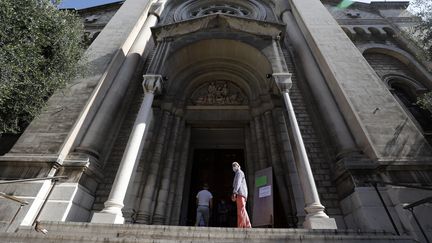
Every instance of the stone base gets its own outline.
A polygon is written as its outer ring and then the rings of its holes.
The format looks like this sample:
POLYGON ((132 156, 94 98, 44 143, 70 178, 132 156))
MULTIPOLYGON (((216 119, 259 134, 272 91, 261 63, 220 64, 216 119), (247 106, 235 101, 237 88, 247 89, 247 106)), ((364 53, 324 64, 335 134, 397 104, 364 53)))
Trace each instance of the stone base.
POLYGON ((337 229, 337 227, 335 219, 331 218, 307 218, 303 224, 303 225, 305 229, 337 229))
POLYGON ((92 219, 91 218, 91 223, 95 223, 112 224, 124 224, 125 220, 123 216, 121 215, 108 213, 96 212, 98 213, 94 213, 92 219))

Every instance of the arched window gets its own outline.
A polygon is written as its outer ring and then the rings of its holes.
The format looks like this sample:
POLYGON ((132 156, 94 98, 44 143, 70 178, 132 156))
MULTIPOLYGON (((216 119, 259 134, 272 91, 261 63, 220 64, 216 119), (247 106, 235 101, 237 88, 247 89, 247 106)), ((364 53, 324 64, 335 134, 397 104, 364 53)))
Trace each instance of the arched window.
MULTIPOLYGON (((421 131, 430 144, 432 145, 432 116, 431 111, 423 109, 417 102, 418 98, 422 94, 431 91, 430 77, 422 71, 422 67, 412 58, 402 50, 398 51, 394 48, 390 48, 379 45, 378 47, 365 49, 363 55, 370 65, 381 78, 396 99, 402 106, 411 119, 421 131)), ((383 29, 387 32, 389 30, 383 29)))
POLYGON ((405 85, 399 80, 390 80, 388 83, 391 92, 409 113, 423 132, 425 136, 430 143, 432 142, 432 113, 429 111, 420 107, 417 103, 418 93, 412 86, 405 85))

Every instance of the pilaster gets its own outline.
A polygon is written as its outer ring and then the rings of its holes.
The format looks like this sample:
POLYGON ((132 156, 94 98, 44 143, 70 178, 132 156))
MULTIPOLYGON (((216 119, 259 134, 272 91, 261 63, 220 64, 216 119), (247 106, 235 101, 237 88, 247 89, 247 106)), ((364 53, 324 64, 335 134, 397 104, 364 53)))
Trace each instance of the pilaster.
POLYGON ((411 121, 403 110, 358 50, 346 35, 335 20, 319 0, 290 0, 293 14, 307 43, 324 76, 325 80, 361 150, 373 159, 382 158, 430 156, 432 151, 420 132, 411 121))

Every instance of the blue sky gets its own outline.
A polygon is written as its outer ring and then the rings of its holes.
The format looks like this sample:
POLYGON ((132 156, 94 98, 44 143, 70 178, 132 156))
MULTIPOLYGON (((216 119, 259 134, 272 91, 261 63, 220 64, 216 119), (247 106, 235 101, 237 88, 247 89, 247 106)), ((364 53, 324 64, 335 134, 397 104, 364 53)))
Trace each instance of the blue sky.
MULTIPOLYGON (((80 9, 97 6, 99 5, 116 2, 120 1, 118 0, 63 0, 59 6, 59 8, 65 8, 80 9)), ((371 0, 355 0, 353 1, 364 2, 371 2, 371 0)), ((372 2, 384 2, 385 0, 372 0, 372 2)), ((387 1, 391 2, 392 1, 407 1, 405 0, 387 0, 387 1)))
POLYGON ((63 0, 58 7, 63 9, 64 8, 80 9, 92 7, 109 3, 117 2, 121 0, 63 0))

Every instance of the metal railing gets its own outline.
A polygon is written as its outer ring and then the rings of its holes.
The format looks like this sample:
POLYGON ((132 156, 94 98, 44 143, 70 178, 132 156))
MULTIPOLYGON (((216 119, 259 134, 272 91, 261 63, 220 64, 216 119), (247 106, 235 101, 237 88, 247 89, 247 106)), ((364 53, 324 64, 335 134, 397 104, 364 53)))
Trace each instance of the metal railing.
POLYGON ((28 202, 20 199, 14 196, 5 194, 6 193, 0 192, 0 197, 2 197, 18 203, 20 204, 20 205, 13 217, 10 221, 6 229, 6 231, 7 233, 10 227, 13 223, 20 211, 21 211, 22 207, 29 204, 28 202))
POLYGON ((423 205, 423 204, 432 202, 432 197, 428 197, 426 198, 425 198, 410 204, 404 206, 403 208, 410 211, 416 223, 421 231, 421 232, 426 240, 427 243, 430 243, 430 241, 427 236, 423 228, 417 218, 414 212, 414 208, 417 206, 423 205))
MULTIPOLYGON (((47 200, 51 194, 54 187, 57 181, 61 179, 67 179, 67 176, 56 176, 52 177, 34 178, 24 179, 10 180, 0 181, 0 185, 5 184, 9 184, 27 182, 33 181, 52 180, 54 183, 50 190, 41 207, 32 225, 33 226, 35 226, 35 230, 42 233, 46 234, 47 230, 40 228, 37 220, 45 205, 47 201, 47 200)), ((0 197, 13 201, 20 204, 20 205, 18 209, 10 221, 6 229, 6 233, 8 231, 15 220, 17 216, 23 207, 29 204, 27 201, 18 198, 12 195, 9 195, 3 192, 0 192, 0 197)))
MULTIPOLYGON (((383 181, 371 180, 370 181, 366 181, 366 183, 368 183, 372 185, 377 193, 378 196, 385 210, 388 217, 391 222, 396 234, 400 235, 399 231, 389 211, 387 206, 384 201, 383 197, 378 189, 378 184, 397 186, 401 187, 432 191, 432 187, 418 186, 400 183, 392 183, 383 181)), ((414 208, 423 204, 432 202, 432 197, 427 197, 425 198, 407 205, 403 206, 403 209, 409 210, 413 216, 414 219, 416 223, 424 237, 427 243, 431 243, 416 216, 414 212, 414 208)))

